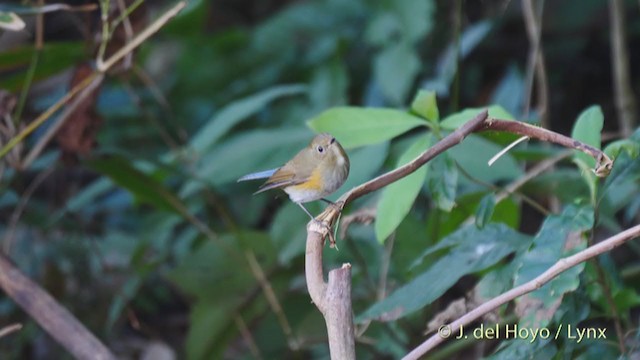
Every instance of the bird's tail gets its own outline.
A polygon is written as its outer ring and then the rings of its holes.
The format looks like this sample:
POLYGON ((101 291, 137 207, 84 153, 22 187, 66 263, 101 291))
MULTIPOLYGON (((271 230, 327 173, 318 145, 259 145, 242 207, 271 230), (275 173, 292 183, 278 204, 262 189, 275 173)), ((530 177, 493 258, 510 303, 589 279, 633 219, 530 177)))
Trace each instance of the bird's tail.
POLYGON ((253 173, 240 177, 237 181, 237 182, 253 180, 259 179, 263 179, 271 177, 278 169, 279 168, 274 168, 276 169, 272 169, 253 173))

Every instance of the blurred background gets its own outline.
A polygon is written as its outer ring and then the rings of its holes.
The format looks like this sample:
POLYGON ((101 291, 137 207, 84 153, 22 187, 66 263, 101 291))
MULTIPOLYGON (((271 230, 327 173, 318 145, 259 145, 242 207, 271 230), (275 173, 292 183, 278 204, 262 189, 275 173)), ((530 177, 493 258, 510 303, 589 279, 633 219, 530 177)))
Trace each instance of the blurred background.
MULTIPOLYGON (((569 135, 578 115, 591 105, 599 105, 604 116, 604 139, 613 140, 633 136, 640 82, 640 1, 590 0, 396 0, 190 0, 186 8, 116 66, 65 115, 64 106, 3 157, 0 167, 0 239, 3 252, 26 274, 46 290, 122 358, 201 358, 328 359, 325 322, 307 294, 303 270, 306 215, 278 191, 251 196, 260 183, 235 183, 241 175, 282 165, 314 136, 306 121, 337 105, 407 109, 419 89, 435 91, 441 119, 467 108, 499 105, 513 117, 569 135), (623 34, 619 49, 613 45, 618 34, 623 34)), ((172 6, 172 1, 30 1, 3 2, 0 42, 0 145, 4 145, 92 73, 101 51, 107 59, 172 6), (104 38, 99 6, 109 4, 109 38, 104 38), (11 13, 25 23, 22 30, 10 30, 6 16, 11 13)), ((491 173, 477 164, 478 153, 494 154, 501 146, 473 142, 453 155, 458 167, 445 160, 435 164, 409 213, 390 236, 377 240, 372 223, 379 194, 371 194, 347 208, 343 217, 359 212, 365 222, 341 225, 337 251, 326 248, 324 262, 327 270, 349 261, 353 266, 353 293, 355 317, 424 271, 444 250, 423 251, 460 227, 475 212, 483 196, 522 176, 528 161, 553 157, 559 150, 532 144, 491 173), (443 172, 459 179, 451 185, 437 183, 443 172)), ((429 304, 397 320, 384 322, 359 317, 358 359, 397 359, 421 342, 430 320, 454 300, 464 296, 484 273, 470 271, 429 304)), ((23 329, 0 338, 2 359, 49 359, 70 356, 3 292, 0 296, 0 327, 21 322, 23 329)), ((409 131, 393 140, 348 150, 353 165, 349 180, 333 197, 395 166, 417 134, 409 131)), ((552 209, 590 195, 578 169, 568 162, 558 170, 536 177, 521 192, 552 209)), ((535 234, 547 216, 519 197, 498 204, 493 218, 524 234, 535 234)), ((637 181, 605 208, 603 233, 613 233, 637 221, 637 181)), ((620 311, 627 316, 627 329, 634 329, 640 296, 631 284, 620 311)), ((638 264, 623 256, 608 263, 637 281, 638 264)), ((498 345, 490 342, 479 352, 475 344, 457 345, 456 356, 479 356, 498 345)), ((608 325, 608 312, 601 307, 596 317, 608 325)), ((311 213, 320 213, 324 204, 308 204, 311 213)), ((453 350, 433 355, 453 358, 453 350)), ((591 301, 605 303, 601 294, 591 301)))

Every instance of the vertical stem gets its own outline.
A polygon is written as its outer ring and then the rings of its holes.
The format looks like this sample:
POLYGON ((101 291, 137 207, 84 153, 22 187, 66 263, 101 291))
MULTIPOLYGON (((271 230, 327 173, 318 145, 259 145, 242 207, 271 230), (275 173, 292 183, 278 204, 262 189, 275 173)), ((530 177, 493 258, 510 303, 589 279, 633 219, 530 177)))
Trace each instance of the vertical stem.
POLYGON ((328 333, 330 352, 332 359, 346 360, 355 359, 355 336, 353 320, 351 293, 351 266, 345 263, 341 268, 330 271, 326 297, 327 302, 329 306, 327 313, 324 314, 328 333))
POLYGON ((315 222, 310 222, 307 228, 307 237, 305 259, 305 274, 308 290, 312 300, 324 317, 327 329, 331 359, 342 360, 355 360, 355 335, 351 299, 351 264, 344 264, 341 268, 330 271, 328 284, 324 281, 322 261, 323 239, 329 230, 320 226, 315 222))
POLYGON ((624 9, 624 5, 622 0, 609 0, 610 26, 611 56, 616 110, 618 114, 619 128, 625 138, 630 136, 636 124, 637 105, 635 101, 633 91, 630 84, 629 57, 628 50, 626 46, 626 39, 624 9))

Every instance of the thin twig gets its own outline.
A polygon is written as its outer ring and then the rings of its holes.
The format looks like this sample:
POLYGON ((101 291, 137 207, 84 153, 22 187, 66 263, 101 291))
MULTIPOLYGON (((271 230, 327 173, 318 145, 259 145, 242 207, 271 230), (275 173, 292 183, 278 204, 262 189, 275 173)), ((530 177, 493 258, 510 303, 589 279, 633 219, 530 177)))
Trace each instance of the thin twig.
POLYGON ((119 61, 127 54, 136 48, 149 37, 156 32, 167 22, 173 17, 177 15, 186 5, 186 1, 180 1, 155 21, 129 42, 103 63, 96 63, 98 71, 102 72, 106 71, 119 61))
MULTIPOLYGON (((130 42, 133 36, 133 29, 129 17, 130 13, 138 6, 142 3, 139 1, 133 4, 128 10, 123 0, 116 0, 121 15, 112 24, 112 35, 120 22, 122 22, 127 42, 130 42)), ((123 65, 124 69, 130 69, 132 64, 133 52, 129 52, 123 61, 123 65)))
POLYGON ((558 163, 571 155, 571 151, 565 151, 551 158, 541 161, 530 169, 523 175, 508 185, 496 195, 495 202, 498 203, 503 200, 511 194, 517 191, 518 189, 531 180, 546 171, 552 168, 558 163))
POLYGON ((14 323, 16 324, 9 325, 4 327, 0 329, 0 338, 1 338, 10 334, 17 331, 21 330, 23 326, 21 323, 14 323))
POLYGON ((533 79, 535 74, 537 88, 536 89, 538 105, 538 111, 540 118, 540 123, 544 128, 549 128, 548 113, 548 101, 549 97, 548 92, 548 84, 545 64, 544 61, 544 55, 541 42, 541 22, 544 0, 539 0, 539 10, 537 14, 533 4, 533 0, 524 0, 522 3, 523 16, 525 23, 530 46, 525 97, 525 118, 528 118, 528 114, 530 107, 531 96, 533 84, 533 79))
POLYGON ((239 314, 235 314, 234 320, 243 338, 247 344, 251 353, 252 353, 253 358, 258 359, 262 359, 264 358, 261 353, 254 339, 245 322, 239 314))
POLYGON ((613 161, 602 151, 589 145, 555 132, 519 121, 514 121, 494 119, 490 119, 483 124, 480 131, 501 131, 520 135, 538 139, 542 141, 558 144, 564 147, 581 151, 592 157, 596 160, 596 166, 593 172, 600 177, 604 177, 608 175, 613 165, 613 161))
POLYGON ((73 98, 77 94, 85 88, 97 77, 98 73, 93 73, 79 83, 60 99, 39 116, 6 144, 0 151, 0 158, 4 157, 13 147, 22 141, 32 132, 45 122, 47 120, 65 104, 73 98))
POLYGON ((293 333, 293 331, 276 295, 264 271, 257 260, 253 251, 246 251, 245 256, 252 272, 254 276, 260 285, 273 312, 274 312, 287 340, 289 348, 293 350, 299 350, 299 343, 293 333))
POLYGON ((11 9, 12 12, 23 15, 40 14, 59 11, 80 12, 92 11, 97 8, 97 4, 92 4, 80 5, 74 6, 66 4, 50 4, 48 5, 44 5, 33 7, 22 7, 11 9))
POLYGON ((80 106, 85 100, 96 89, 101 85, 104 78, 104 74, 99 74, 86 86, 80 92, 63 111, 58 118, 58 121, 47 129, 46 133, 42 136, 30 151, 20 166, 24 169, 28 168, 35 159, 39 156, 51 139, 55 136, 58 131, 75 112, 78 106, 80 106))
POLYGON ((9 220, 8 226, 3 241, 3 249, 5 254, 9 254, 15 239, 15 234, 18 222, 30 198, 35 191, 42 183, 55 169, 55 163, 43 171, 39 173, 29 185, 23 194, 19 202, 15 208, 9 220))

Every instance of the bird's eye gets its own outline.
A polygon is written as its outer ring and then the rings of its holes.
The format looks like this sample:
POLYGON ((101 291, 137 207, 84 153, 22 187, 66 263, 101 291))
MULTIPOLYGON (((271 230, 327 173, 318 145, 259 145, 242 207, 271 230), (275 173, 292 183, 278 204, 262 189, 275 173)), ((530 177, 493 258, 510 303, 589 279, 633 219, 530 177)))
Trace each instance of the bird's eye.
POLYGON ((330 140, 330 144, 333 144, 336 140, 337 139, 333 138, 330 140))
POLYGON ((323 147, 319 145, 317 148, 317 150, 320 154, 321 153, 325 150, 324 149, 323 147))

